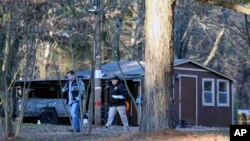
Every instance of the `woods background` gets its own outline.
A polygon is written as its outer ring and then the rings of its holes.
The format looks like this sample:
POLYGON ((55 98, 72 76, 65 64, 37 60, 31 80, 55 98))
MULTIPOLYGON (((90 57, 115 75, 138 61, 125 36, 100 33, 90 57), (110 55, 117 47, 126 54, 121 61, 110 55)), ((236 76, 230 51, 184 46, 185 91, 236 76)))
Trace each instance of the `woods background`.
MULTIPOLYGON (((6 0, 0 0, 0 44, 1 90, 1 99, 8 96, 4 88, 9 91, 11 90, 10 84, 17 79, 57 79, 58 75, 63 78, 67 70, 74 68, 78 70, 90 67, 95 36, 96 26, 95 12, 101 9, 100 16, 100 22, 101 64, 106 63, 116 60, 145 60, 145 39, 144 35, 145 5, 145 0, 103 0, 100 9, 95 9, 96 4, 95 0, 6 0)), ((249 15, 237 12, 233 10, 211 5, 204 4, 196 1, 206 2, 206 0, 178 0, 174 9, 173 36, 174 57, 180 59, 185 57, 205 65, 234 79, 236 91, 235 96, 235 104, 236 108, 249 108, 250 102, 250 63, 250 25, 249 15)), ((240 1, 239 4, 249 8, 250 4, 246 1, 240 1)))

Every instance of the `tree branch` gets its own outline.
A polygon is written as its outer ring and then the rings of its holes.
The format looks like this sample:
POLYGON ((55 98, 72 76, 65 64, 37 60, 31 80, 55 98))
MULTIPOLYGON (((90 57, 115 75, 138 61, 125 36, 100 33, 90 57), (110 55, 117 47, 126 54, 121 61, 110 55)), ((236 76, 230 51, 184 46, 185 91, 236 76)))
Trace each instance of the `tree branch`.
POLYGON ((223 37, 225 30, 224 28, 223 28, 218 35, 213 47, 213 48, 210 53, 207 59, 204 64, 205 66, 208 65, 208 64, 214 57, 219 46, 219 42, 220 42, 222 37, 223 37))
POLYGON ((195 0, 198 2, 205 3, 218 6, 230 9, 238 12, 241 13, 245 14, 250 15, 250 8, 246 8, 246 7, 240 5, 240 3, 239 5, 237 1, 233 1, 221 0, 195 0))

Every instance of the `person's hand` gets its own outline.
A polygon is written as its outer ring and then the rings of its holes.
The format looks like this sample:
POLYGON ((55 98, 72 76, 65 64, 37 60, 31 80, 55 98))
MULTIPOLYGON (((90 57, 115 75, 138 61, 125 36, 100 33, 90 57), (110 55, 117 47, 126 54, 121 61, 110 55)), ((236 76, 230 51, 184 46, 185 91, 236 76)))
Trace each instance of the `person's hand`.
POLYGON ((124 95, 113 95, 111 96, 115 99, 123 99, 126 98, 122 96, 124 95))
POLYGON ((74 97, 73 100, 75 100, 79 101, 80 99, 80 97, 74 97))
POLYGON ((61 91, 63 93, 67 91, 68 89, 64 87, 63 87, 61 91))

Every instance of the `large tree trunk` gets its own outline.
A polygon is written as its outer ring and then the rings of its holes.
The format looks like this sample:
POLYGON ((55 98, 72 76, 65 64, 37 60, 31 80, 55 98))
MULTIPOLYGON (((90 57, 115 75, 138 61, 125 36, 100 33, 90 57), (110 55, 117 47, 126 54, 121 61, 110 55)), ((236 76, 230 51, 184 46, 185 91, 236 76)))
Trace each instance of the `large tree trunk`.
POLYGON ((146 33, 146 54, 145 58, 146 62, 145 67, 145 97, 143 103, 143 111, 141 124, 140 131, 153 131, 164 130, 168 128, 172 127, 171 112, 171 102, 172 86, 173 56, 173 20, 173 10, 176 0, 162 0, 158 1, 146 0, 146 19, 145 23, 146 33))

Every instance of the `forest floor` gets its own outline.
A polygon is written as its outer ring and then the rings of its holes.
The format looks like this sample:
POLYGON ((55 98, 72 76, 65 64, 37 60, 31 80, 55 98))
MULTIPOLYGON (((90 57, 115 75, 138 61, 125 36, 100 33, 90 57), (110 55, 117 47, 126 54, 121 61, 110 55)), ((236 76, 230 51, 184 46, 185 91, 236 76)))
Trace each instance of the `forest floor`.
MULTIPOLYGON (((181 128, 171 129, 165 131, 150 133, 140 133, 138 127, 131 127, 131 130, 128 132, 124 132, 122 126, 112 126, 109 132, 102 132, 103 125, 98 127, 93 127, 89 136, 87 133, 88 128, 85 128, 85 130, 79 133, 73 133, 69 132, 70 126, 62 125, 55 125, 35 124, 23 123, 21 131, 19 138, 10 138, 7 140, 16 141, 56 141, 60 140, 67 141, 122 141, 152 141, 150 140, 159 141, 217 141, 229 141, 229 128, 220 128, 198 127, 181 128)), ((0 129, 0 141, 4 141, 3 133, 2 129, 0 129)))

